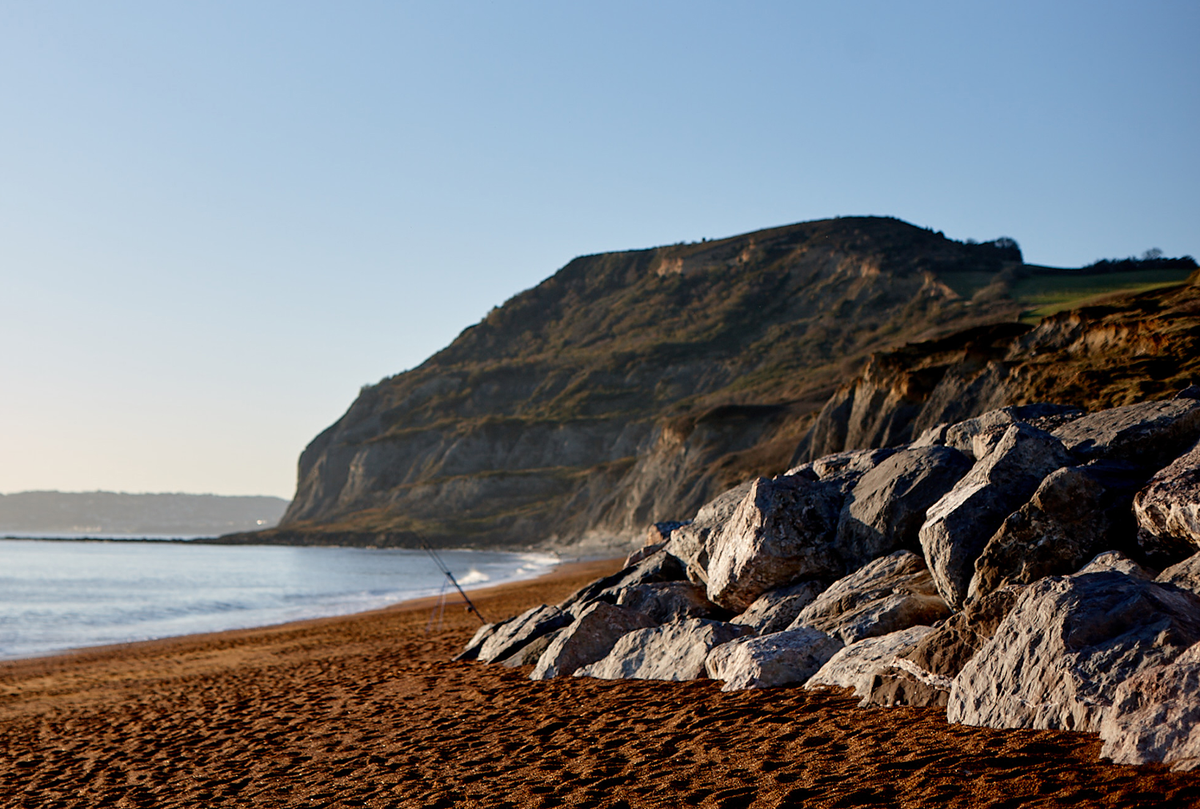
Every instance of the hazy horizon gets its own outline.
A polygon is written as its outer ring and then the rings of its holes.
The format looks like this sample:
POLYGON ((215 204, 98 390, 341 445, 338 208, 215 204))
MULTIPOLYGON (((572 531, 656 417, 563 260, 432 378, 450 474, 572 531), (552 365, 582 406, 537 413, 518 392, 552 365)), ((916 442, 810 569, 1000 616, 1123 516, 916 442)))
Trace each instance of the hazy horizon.
POLYGON ((298 454, 349 407, 360 387, 415 366, 511 296, 540 282, 577 255, 717 238, 788 223, 846 215, 889 215, 963 239, 1016 238, 1030 263, 1071 267, 1159 248, 1169 255, 1198 254, 1200 156, 1192 144, 1200 115, 1197 4, 1017 3, 994 7, 947 2, 827 4, 612 3, 404 4, 78 2, 0 5, 0 98, 7 114, 0 141, 0 259, 5 285, 0 321, 7 395, 0 407, 0 492, 61 491, 293 496, 298 454))

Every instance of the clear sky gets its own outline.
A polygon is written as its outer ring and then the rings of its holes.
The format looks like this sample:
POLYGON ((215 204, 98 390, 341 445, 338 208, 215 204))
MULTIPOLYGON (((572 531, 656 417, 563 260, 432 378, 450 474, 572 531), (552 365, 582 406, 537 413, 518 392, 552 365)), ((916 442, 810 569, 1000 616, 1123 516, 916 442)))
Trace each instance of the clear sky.
POLYGON ((576 255, 715 237, 834 215, 888 214, 962 238, 1015 237, 1031 262, 1071 266, 1159 247, 1169 255, 1199 254, 1200 3, 1186 2, 525 2, 91 2, 0 0, 0 493, 34 489, 210 492, 291 496, 297 458, 306 443, 343 413, 362 386, 416 365, 508 297, 539 282, 576 255))

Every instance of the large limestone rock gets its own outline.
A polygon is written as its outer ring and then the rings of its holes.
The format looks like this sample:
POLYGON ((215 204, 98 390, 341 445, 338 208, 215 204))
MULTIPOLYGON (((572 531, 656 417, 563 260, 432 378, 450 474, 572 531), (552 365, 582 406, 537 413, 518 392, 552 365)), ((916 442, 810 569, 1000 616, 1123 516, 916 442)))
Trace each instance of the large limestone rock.
POLYGON ((571 622, 571 617, 555 606, 541 605, 498 625, 481 644, 478 654, 478 659, 483 662, 493 662, 507 658, 535 639, 571 622))
POLYGON ((1200 596, 1200 551, 1184 560, 1163 570, 1156 580, 1161 583, 1169 584, 1193 592, 1200 596))
POLYGON ((578 616, 586 606, 598 601, 615 604, 623 591, 628 588, 646 584, 680 580, 686 578, 681 561, 663 549, 653 553, 634 564, 608 576, 595 581, 583 587, 559 605, 560 609, 578 616))
POLYGON ((1053 432, 1071 452, 1083 459, 1108 459, 1131 463, 1151 472, 1161 469, 1200 439, 1200 399, 1181 397, 1165 401, 1147 402, 1101 411, 1084 416, 1057 429, 1053 432))
POLYGON ((1099 555, 1077 572, 1076 576, 1093 573, 1106 572, 1118 572, 1143 581, 1152 581, 1156 578, 1154 573, 1118 551, 1108 551, 1099 555))
POLYGON ((537 661, 557 636, 566 631, 566 627, 554 630, 531 641, 511 655, 497 662, 504 667, 513 668, 536 665, 537 661))
POLYGON ((823 584, 815 581, 805 581, 768 591, 753 602, 743 613, 732 619, 733 623, 745 625, 754 629, 757 634, 762 635, 785 630, 790 626, 804 608, 814 601, 825 588, 823 584))
POLYGON ((847 490, 854 486, 862 476, 891 456, 897 450, 887 447, 868 449, 858 449, 828 454, 789 470, 786 474, 790 476, 812 473, 820 480, 837 481, 847 490))
POLYGON ((859 567, 883 555, 899 549, 919 549, 918 533, 929 507, 949 491, 972 467, 967 455, 949 447, 932 446, 905 449, 894 453, 862 475, 845 500, 837 528, 837 546, 849 569, 859 567))
POLYGON ((483 644, 497 629, 500 623, 487 623, 480 627, 459 654, 452 658, 453 661, 469 661, 477 659, 480 650, 483 644))
POLYGON ((913 626, 906 629, 881 636, 869 638, 844 647, 829 659, 803 686, 808 689, 823 687, 853 688, 857 697, 868 698, 873 679, 877 671, 910 651, 925 636, 933 629, 928 626, 913 626))
MULTIPOLYGON (((623 568, 630 568, 646 558, 663 549, 666 545, 666 539, 646 544, 630 553, 627 557, 623 568)), ((656 530, 656 526, 652 526, 650 530, 652 533, 656 530)))
POLYGON ((963 668, 954 681, 947 712, 949 721, 992 727, 1096 731, 1107 709, 1112 705, 1118 684, 1144 669, 1169 662, 1200 639, 1200 597, 1112 570, 1061 578, 1052 576, 1028 586, 988 643, 963 668))
POLYGON ((945 708, 948 702, 952 679, 921 669, 906 658, 898 657, 874 670, 871 680, 860 706, 875 705, 886 707, 906 706, 915 707, 932 707, 945 708))
POLYGON ((1041 482, 1031 500, 1004 520, 999 529, 989 540, 974 565, 975 570, 968 589, 968 599, 978 598, 1006 584, 1028 584, 1046 576, 1072 574, 1101 552, 1112 549, 1128 549, 1134 532, 1128 508, 1139 483, 1139 475, 1129 467, 1108 462, 1094 462, 1084 466, 1065 467, 1052 472, 1041 482))
POLYGON ((748 481, 723 493, 702 507, 692 521, 672 531, 665 550, 684 564, 687 578, 695 583, 707 584, 707 571, 712 542, 717 534, 737 509, 751 488, 752 481, 748 481))
POLYGON ((536 680, 547 679, 559 676, 570 676, 579 668, 601 659, 608 654, 619 639, 628 632, 652 626, 654 621, 637 612, 599 601, 589 605, 572 624, 562 630, 554 639, 539 658, 529 678, 536 680))
POLYGON ((1176 561, 1196 553, 1200 548, 1200 443, 1154 475, 1145 489, 1138 492, 1133 502, 1134 512, 1139 528, 1139 543, 1151 557, 1176 561))
POLYGON ((905 657, 921 670, 950 679, 955 678, 962 669, 990 639, 1016 602, 1023 588, 1018 586, 1005 586, 979 599, 967 603, 961 611, 955 613, 935 627, 934 631, 925 636, 905 657))
POLYGON ((709 618, 729 615, 726 611, 708 601, 704 588, 688 581, 678 581, 636 585, 622 590, 617 600, 617 605, 639 612, 657 623, 669 623, 694 618, 709 618))
POLYGON ((890 707, 897 705, 946 707, 954 677, 987 641, 1015 602, 1022 588, 1014 586, 1006 586, 978 600, 968 602, 964 608, 938 624, 908 652, 875 672, 864 703, 890 707))
POLYGON ((865 638, 889 634, 919 624, 931 624, 949 615, 950 610, 938 593, 924 561, 918 554, 903 550, 875 560, 852 574, 837 581, 800 612, 792 628, 807 626, 840 638, 845 644, 853 644, 865 638))
POLYGON ((1185 651, 1172 662, 1144 669, 1117 686, 1111 709, 1106 712, 1099 729, 1103 744, 1101 756, 1111 758, 1115 763, 1134 765, 1163 762, 1176 771, 1200 770, 1200 643, 1185 651))
POLYGON ((696 679, 705 675, 705 660, 713 648, 753 632, 749 627, 697 618, 648 629, 636 630, 621 637, 608 655, 601 660, 576 670, 573 675, 605 679, 646 679, 680 681, 696 679))
POLYGON ((1083 415, 1080 409, 1067 406, 1039 403, 1029 405, 1002 407, 953 424, 942 424, 928 429, 918 437, 912 446, 919 447, 943 445, 953 448, 969 456, 972 461, 982 459, 999 441, 1010 426, 1023 423, 1045 431, 1050 431, 1083 415))
POLYGON ((842 574, 842 563, 833 542, 844 493, 836 483, 819 481, 808 475, 791 475, 773 479, 758 478, 714 541, 709 562, 707 591, 709 600, 738 612, 745 610, 764 592, 801 579, 834 579, 842 574))
POLYGON ((817 630, 805 627, 761 636, 738 639, 714 648, 706 660, 706 670, 710 678, 724 681, 723 691, 765 688, 805 682, 829 660, 843 645, 841 641, 817 630))
POLYGON ((966 598, 977 558, 1006 517, 1030 499, 1045 476, 1070 462, 1069 455, 1053 436, 1027 425, 1017 424, 1009 427, 995 448, 973 466, 970 472, 928 510, 926 520, 919 532, 920 542, 939 593, 954 608, 961 607, 966 598))

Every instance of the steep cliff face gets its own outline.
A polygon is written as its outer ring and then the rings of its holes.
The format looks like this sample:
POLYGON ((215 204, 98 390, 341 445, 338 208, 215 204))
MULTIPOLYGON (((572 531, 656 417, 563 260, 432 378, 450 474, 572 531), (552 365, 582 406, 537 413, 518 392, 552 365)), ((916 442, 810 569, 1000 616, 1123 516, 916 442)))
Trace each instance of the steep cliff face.
POLYGON ((941 423, 954 423, 998 407, 1048 401, 1094 411, 1157 398, 1168 398, 1178 390, 1200 380, 1200 273, 1196 273, 1183 285, 1126 297, 1049 317, 1035 327, 1009 323, 974 329, 872 356, 858 377, 838 389, 823 408, 796 453, 797 462, 848 449, 898 445, 941 423))
POLYGON ((348 542, 370 544, 526 545, 546 540, 573 541, 583 537, 622 538, 644 531, 646 523, 688 513, 722 487, 747 475, 785 469, 808 422, 835 387, 871 352, 977 323, 1015 317, 1017 305, 1005 297, 978 293, 1014 266, 1020 253, 999 244, 966 245, 891 218, 844 218, 783 227, 718 241, 581 257, 533 289, 516 296, 419 367, 366 388, 344 416, 312 442, 300 458, 297 494, 278 529, 243 539, 254 541, 348 542))

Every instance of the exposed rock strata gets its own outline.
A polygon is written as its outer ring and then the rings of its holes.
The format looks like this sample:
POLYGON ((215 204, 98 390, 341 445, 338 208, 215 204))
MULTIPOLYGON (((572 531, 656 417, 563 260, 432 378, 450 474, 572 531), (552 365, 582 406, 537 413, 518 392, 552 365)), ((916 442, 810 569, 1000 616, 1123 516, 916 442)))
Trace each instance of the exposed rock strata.
POLYGON ((787 226, 710 242, 580 257, 542 283, 505 303, 419 367, 365 388, 341 420, 315 438, 300 458, 297 493, 279 529, 256 540, 335 535, 375 544, 523 545, 548 538, 574 543, 583 538, 632 540, 649 524, 680 518, 740 479, 785 470, 806 425, 845 371, 878 346, 989 320, 1012 319, 1019 307, 1003 294, 972 302, 954 287, 961 278, 995 275, 1020 262, 1019 251, 958 243, 891 218, 844 218, 787 226))

